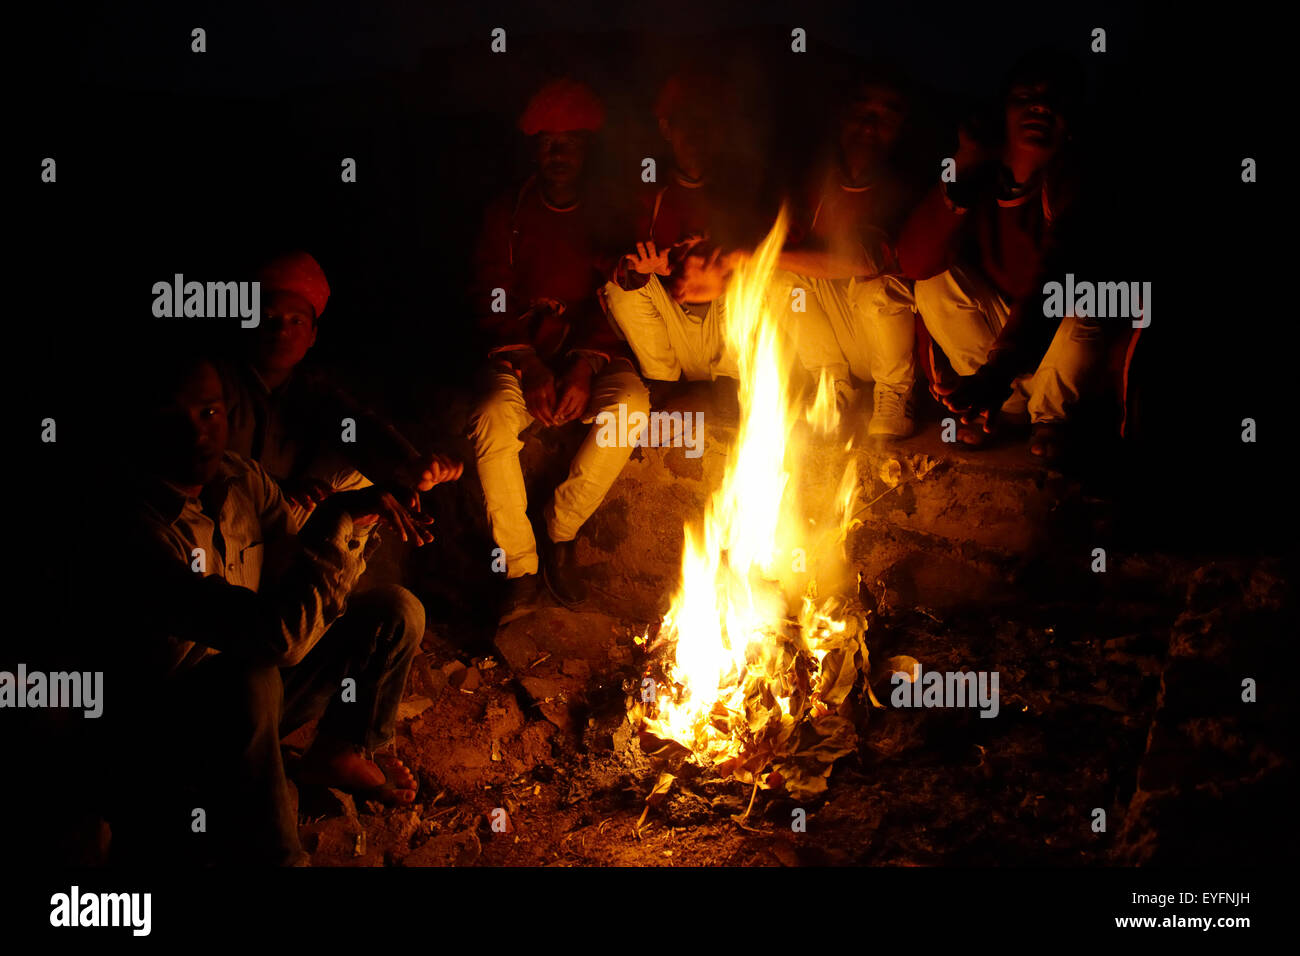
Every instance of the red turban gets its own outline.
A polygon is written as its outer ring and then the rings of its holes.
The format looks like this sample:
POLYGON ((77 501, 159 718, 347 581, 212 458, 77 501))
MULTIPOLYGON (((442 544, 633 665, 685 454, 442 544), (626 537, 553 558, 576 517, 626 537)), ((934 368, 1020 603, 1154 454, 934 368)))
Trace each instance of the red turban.
POLYGON ((580 130, 597 131, 603 126, 605 111, 601 101, 591 89, 582 83, 569 79, 558 79, 546 84, 532 97, 519 120, 519 128, 526 135, 531 136, 545 131, 560 132, 580 130))
POLYGON ((330 289, 323 271, 315 259, 304 251, 297 251, 276 258, 262 267, 258 277, 264 292, 283 291, 294 293, 308 302, 312 307, 318 320, 321 315, 329 297, 330 289))

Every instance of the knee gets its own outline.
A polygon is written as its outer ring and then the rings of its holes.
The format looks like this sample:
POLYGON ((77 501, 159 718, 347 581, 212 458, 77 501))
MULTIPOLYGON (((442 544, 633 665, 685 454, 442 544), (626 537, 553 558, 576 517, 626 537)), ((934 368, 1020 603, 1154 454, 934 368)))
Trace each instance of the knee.
POLYGON ((379 632, 392 635, 392 642, 398 650, 414 650, 422 640, 425 628, 425 610, 421 601, 410 590, 397 585, 385 585, 370 589, 355 599, 364 605, 366 613, 373 616, 381 625, 379 632))
POLYGON ((514 417, 509 398, 505 392, 497 390, 481 401, 470 417, 470 434, 479 456, 504 449, 510 440, 518 437, 511 432, 514 417))
POLYGON ((625 405, 629 414, 639 411, 647 415, 650 408, 650 400, 648 388, 639 376, 632 372, 622 372, 617 375, 615 392, 609 404, 614 407, 625 405))
POLYGON ((913 284, 912 295, 915 309, 927 323, 937 316, 942 310, 942 304, 945 299, 944 291, 949 278, 945 273, 926 279, 918 280, 913 284))
POLYGON ((242 730, 248 736, 256 736, 261 729, 278 727, 283 706, 284 689, 280 669, 274 665, 248 665, 240 668, 234 675, 233 696, 242 730))

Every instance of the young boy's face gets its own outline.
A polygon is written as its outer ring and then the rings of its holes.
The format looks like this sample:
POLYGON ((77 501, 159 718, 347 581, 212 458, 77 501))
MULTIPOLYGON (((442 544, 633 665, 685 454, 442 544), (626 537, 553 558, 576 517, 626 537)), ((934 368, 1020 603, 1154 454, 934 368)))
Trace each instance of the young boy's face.
POLYGON ((1041 152, 1049 155, 1055 153, 1064 142, 1066 130, 1065 118, 1061 112, 1055 90, 1045 81, 1026 81, 1014 84, 1009 91, 1006 104, 1006 134, 1008 144, 1021 149, 1041 152))
POLYGON ((264 371, 288 371, 295 367, 305 356, 316 340, 316 318, 312 307, 301 295, 277 289, 265 295, 261 322, 257 331, 254 360, 256 367, 264 371))
POLYGON ((906 107, 902 95, 887 86, 873 84, 864 87, 841 116, 840 125, 840 146, 846 162, 851 165, 870 164, 888 156, 897 142, 906 114, 906 107))

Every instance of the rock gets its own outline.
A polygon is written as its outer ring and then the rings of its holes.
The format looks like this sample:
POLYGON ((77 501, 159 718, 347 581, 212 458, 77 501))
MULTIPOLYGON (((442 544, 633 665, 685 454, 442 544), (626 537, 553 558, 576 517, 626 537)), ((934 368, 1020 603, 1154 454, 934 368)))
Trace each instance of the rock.
POLYGON ((446 675, 440 670, 430 670, 428 676, 428 691, 432 696, 446 689, 448 682, 446 675))
POLYGON ((540 677, 530 677, 521 678, 521 683, 529 696, 534 702, 540 703, 549 699, 558 698, 561 693, 561 685, 556 681, 540 677))
POLYGON ((921 605, 940 611, 985 603, 996 597, 997 582, 966 563, 930 553, 914 552, 883 571, 879 580, 884 589, 884 601, 895 611, 921 605))
POLYGON ((668 823, 675 826, 688 826, 704 822, 712 818, 713 810, 709 802, 691 791, 678 788, 670 794, 663 807, 664 816, 668 823))
POLYGON ((538 703, 538 708, 544 717, 565 733, 571 733, 575 727, 575 720, 570 708, 566 703, 556 700, 538 703))
POLYGON ((428 697, 416 697, 404 700, 399 704, 397 717, 398 721, 411 719, 418 716, 430 707, 434 701, 428 697))
POLYGON ((567 659, 562 662, 561 670, 566 675, 585 682, 591 677, 591 669, 589 665, 585 660, 579 659, 567 659))
POLYGON ((481 674, 476 667, 463 668, 451 681, 452 686, 463 692, 474 692, 481 686, 482 682, 481 674))
POLYGON ((498 632, 494 644, 511 669, 519 673, 525 673, 541 655, 526 628, 507 626, 498 632))
POLYGON ((435 866, 465 866, 473 864, 481 854, 481 844, 476 834, 468 830, 457 833, 441 834, 432 838, 402 859, 401 865, 408 867, 435 866))
MULTIPOLYGON (((575 612, 560 608, 546 607, 509 623, 498 631, 495 641, 497 649, 516 672, 523 674, 533 669, 539 658, 550 654, 549 660, 586 663, 589 675, 609 670, 609 647, 618 642, 620 627, 617 619, 595 612, 575 612)), ((580 668, 581 664, 574 663, 569 667, 580 668)))
POLYGON ((498 740, 513 735, 524 726, 525 719, 522 711, 513 697, 504 697, 498 702, 490 704, 486 710, 484 719, 493 738, 498 740))
POLYGON ((1157 704, 1137 778, 1137 789, 1124 814, 1114 856, 1125 865, 1222 865, 1229 862, 1257 865, 1289 859, 1286 841, 1277 839, 1274 822, 1289 815, 1294 804, 1295 765, 1290 737, 1296 711, 1293 695, 1261 695, 1256 701, 1243 700, 1242 678, 1293 672, 1297 664, 1293 625, 1276 612, 1290 602, 1284 585, 1263 562, 1251 568, 1225 561, 1200 568, 1189 579, 1186 608, 1174 624, 1157 704))
POLYGON ((359 844, 364 847, 364 831, 356 819, 336 817, 300 827, 300 838, 316 865, 355 865, 358 855, 356 851, 359 844))
POLYGON ((305 786, 299 789, 299 816, 304 819, 335 818, 357 819, 357 811, 354 799, 351 795, 339 790, 326 788, 322 786, 305 786))
POLYGON ((612 749, 617 753, 621 753, 629 747, 636 738, 635 730, 630 723, 625 719, 621 725, 617 728, 611 736, 612 749))

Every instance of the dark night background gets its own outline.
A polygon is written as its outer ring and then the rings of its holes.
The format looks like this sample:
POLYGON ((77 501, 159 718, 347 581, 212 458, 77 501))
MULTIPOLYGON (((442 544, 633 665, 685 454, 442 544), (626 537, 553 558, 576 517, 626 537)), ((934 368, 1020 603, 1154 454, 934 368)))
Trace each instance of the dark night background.
POLYGON ((1284 472, 1297 436, 1281 386, 1294 340, 1279 255, 1294 244, 1275 225, 1289 174, 1269 140, 1280 122, 1268 24, 1127 3, 917 5, 778 3, 457 6, 320 2, 247 5, 151 3, 82 8, 43 7, 9 33, 24 79, 9 89, 10 285, 6 399, 16 409, 7 484, 26 566, 11 583, 23 603, 53 599, 69 623, 41 611, 34 624, 9 629, 33 662, 58 647, 63 627, 89 627, 115 640, 114 612, 79 602, 78 577, 115 554, 98 493, 126 423, 114 387, 158 337, 150 286, 179 272, 199 281, 250 277, 250 266, 268 250, 305 247, 321 262, 333 290, 313 355, 374 404, 453 442, 458 423, 444 418, 480 360, 465 299, 469 255, 485 202, 527 174, 527 155, 514 123, 529 94, 552 75, 566 74, 590 82, 610 111, 600 159, 609 179, 639 190, 640 156, 666 157, 649 112, 655 92, 675 66, 723 63, 744 92, 734 123, 757 180, 755 203, 772 208, 814 159, 826 118, 818 100, 835 68, 853 57, 889 55, 925 89, 916 145, 918 163, 951 154, 953 120, 993 96, 1017 55, 1045 42, 1071 51, 1087 70, 1090 150, 1110 191, 1115 245, 1134 266, 1114 278, 1154 282, 1153 322, 1139 352, 1140 435, 1115 455, 1112 485, 1135 517, 1134 538, 1205 554, 1288 548, 1295 494, 1284 472), (507 54, 489 52, 489 32, 500 25, 509 33, 507 54), (58 444, 39 444, 38 422, 57 419, 58 444), (1261 183, 1240 182, 1243 156, 1257 158, 1261 183), (808 53, 790 53, 790 29, 808 30, 808 53), (1090 30, 1107 29, 1108 53, 1089 53, 1090 30), (341 158, 357 159, 358 183, 340 183, 341 158), (1259 443, 1240 442, 1241 418, 1258 421, 1259 443), (58 184, 40 183, 40 162, 58 160, 58 184), (207 53, 190 53, 190 30, 207 29, 207 53))
MULTIPOLYGON (((314 355, 369 401, 415 426, 417 439, 454 441, 462 422, 444 412, 464 396, 480 357, 464 297, 469 256, 484 203, 528 174, 528 157, 514 123, 529 94, 551 75, 569 74, 593 84, 610 110, 599 158, 609 184, 633 197, 645 154, 668 166, 649 108, 662 80, 683 63, 719 65, 739 83, 742 100, 729 122, 759 208, 771 209, 794 188, 823 140, 825 91, 839 67, 857 57, 887 56, 907 68, 922 89, 912 153, 919 168, 932 171, 953 146, 953 121, 993 97, 1015 57, 1043 43, 1070 51, 1087 70, 1087 145, 1111 220, 1117 276, 1153 280, 1155 306, 1135 362, 1136 440, 1111 454, 1111 481, 1136 518, 1134 536, 1195 552, 1284 546, 1289 539, 1292 495, 1283 471, 1294 435, 1281 397, 1294 320, 1279 312, 1280 239, 1276 211, 1284 177, 1267 152, 1278 115, 1267 24, 1223 17, 1211 25, 1131 4, 965 6, 948 10, 831 4, 725 3, 678 9, 610 5, 579 9, 539 2, 498 9, 347 4, 47 6, 13 34, 28 78, 10 96, 12 216, 9 397, 24 435, 48 415, 58 421, 57 445, 12 444, 22 465, 10 473, 32 571, 76 605, 77 554, 122 433, 121 380, 168 330, 151 315, 151 284, 179 272, 197 279, 244 277, 265 252, 303 246, 321 261, 333 290, 314 355), (1259 160, 1261 183, 1241 184, 1240 161, 1247 154, 1259 160), (508 29, 508 53, 489 52, 489 33, 497 25, 508 29), (58 184, 39 182, 40 160, 58 159, 58 184), (790 28, 808 30, 808 53, 790 53, 790 28), (358 183, 339 182, 343 156, 358 160, 358 183), (190 53, 190 29, 207 29, 208 53, 190 53), (1089 53, 1090 31, 1105 26, 1109 51, 1089 53), (1258 421, 1259 443, 1240 442, 1240 420, 1258 421)), ((102 528, 93 547, 112 549, 102 528)))

